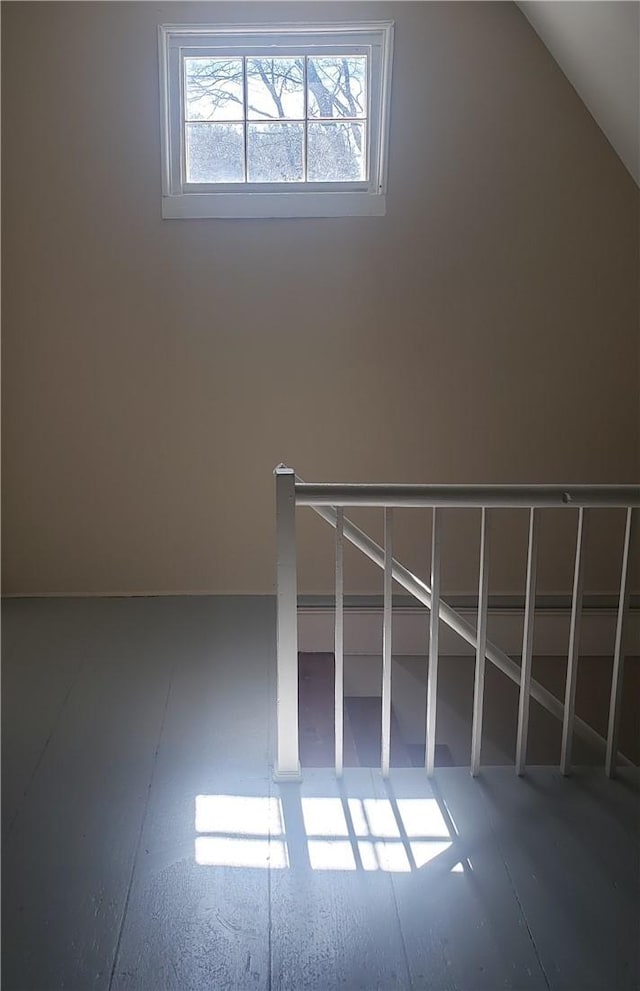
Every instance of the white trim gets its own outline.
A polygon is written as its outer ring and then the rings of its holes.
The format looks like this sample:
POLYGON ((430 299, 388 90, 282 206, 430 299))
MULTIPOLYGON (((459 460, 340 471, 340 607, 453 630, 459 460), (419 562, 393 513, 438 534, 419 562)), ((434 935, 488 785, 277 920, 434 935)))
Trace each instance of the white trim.
POLYGON ((232 38, 240 35, 244 39, 248 36, 276 35, 298 36, 301 41, 309 35, 319 36, 325 35, 333 39, 342 35, 350 39, 352 35, 377 35, 384 31, 392 31, 395 22, 388 20, 349 22, 338 21, 318 22, 279 22, 275 24, 262 22, 242 24, 233 23, 212 25, 211 23, 187 24, 179 24, 167 23, 159 25, 159 31, 166 36, 189 36, 205 37, 220 36, 232 38))
MULTIPOLYGON (((1 598, 5 600, 70 599, 119 599, 248 596, 275 599, 273 592, 237 590, 220 593, 209 590, 144 591, 136 592, 128 590, 105 592, 3 592, 1 598)), ((382 633, 382 609, 344 607, 344 656, 379 656, 382 633)), ((429 611, 418 607, 394 607, 394 629, 393 654, 400 656, 427 656, 429 641, 429 611)), ((581 624, 580 656, 613 656, 617 608, 583 608, 581 624)), ((536 629, 533 655, 567 657, 571 608, 538 608, 536 612, 536 629)), ((305 652, 333 653, 334 648, 334 610, 327 607, 298 607, 299 649, 305 652)), ((490 636, 507 654, 518 656, 521 650, 524 610, 514 608, 489 608, 489 626, 490 636)), ((445 624, 441 624, 439 639, 439 654, 446 656, 475 656, 475 648, 460 638, 445 624)), ((633 656, 640 655, 640 609, 633 608, 629 610, 626 655, 633 656)), ((471 608, 457 608, 458 613, 475 626, 478 611, 471 608)))
POLYGON ((297 770, 289 771, 282 771, 274 767, 272 774, 273 781, 276 783, 299 783, 303 780, 302 775, 301 766, 298 761, 297 770))
POLYGON ((393 55, 394 31, 394 21, 386 22, 381 64, 377 151, 378 158, 376 171, 379 183, 378 194, 383 195, 387 192, 390 130, 390 113, 393 55))
POLYGON ((256 218, 294 218, 360 216, 383 216, 386 212, 386 196, 364 192, 323 192, 235 193, 208 193, 165 195, 162 199, 162 215, 164 219, 227 218, 249 219, 256 218))
POLYGON ((262 589, 230 589, 223 591, 212 589, 145 590, 137 591, 128 590, 116 591, 112 590, 100 592, 96 591, 30 592, 1 592, 0 600, 8 599, 96 599, 94 600, 117 598, 127 599, 150 598, 179 598, 202 597, 220 598, 229 597, 276 598, 273 591, 266 592, 262 589))
POLYGON ((356 23, 341 22, 228 25, 185 25, 163 24, 158 27, 162 163, 162 218, 167 219, 380 216, 386 214, 386 204, 390 95, 394 28, 392 20, 356 23), (369 55, 368 110, 366 119, 368 178, 364 190, 360 181, 344 191, 345 183, 327 184, 333 188, 318 189, 318 183, 296 184, 296 189, 287 189, 285 184, 267 184, 264 190, 247 189, 247 183, 239 183, 240 189, 221 189, 220 184, 198 185, 198 191, 190 191, 182 173, 182 59, 187 50, 236 51, 246 54, 247 49, 283 50, 293 47, 307 55, 318 45, 365 48, 369 55))
MULTIPOLYGON (((382 610, 346 608, 344 612, 344 655, 379 655, 382 632, 382 610)), ((393 655, 427 655, 429 642, 429 611, 424 608, 394 608, 394 630, 393 655)), ((533 651, 535 656, 567 656, 571 609, 536 609, 533 651)), ((583 609, 581 627, 580 656, 613 656, 617 609, 583 609)), ((332 609, 298 608, 299 650, 306 652, 333 652, 334 616, 332 609)), ((488 631, 490 639, 508 655, 519 656, 522 649, 524 609, 488 609, 488 631)), ((446 624, 440 623, 439 654, 451 656, 475 656, 475 648, 453 632, 446 624)), ((640 610, 630 610, 627 655, 640 655, 640 610)), ((477 618, 477 609, 459 609, 458 613, 475 627, 477 618)))

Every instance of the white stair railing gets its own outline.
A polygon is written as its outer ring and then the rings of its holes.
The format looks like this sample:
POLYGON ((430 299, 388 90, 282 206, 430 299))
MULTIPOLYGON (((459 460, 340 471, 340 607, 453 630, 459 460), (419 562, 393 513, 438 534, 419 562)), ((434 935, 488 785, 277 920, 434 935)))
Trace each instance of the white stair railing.
POLYGON ((629 610, 629 559, 635 521, 633 510, 640 506, 640 486, 536 486, 343 485, 304 483, 291 468, 281 465, 276 468, 277 561, 277 748, 275 774, 277 780, 299 780, 297 591, 295 518, 296 506, 310 506, 336 530, 335 691, 335 765, 338 776, 343 772, 343 631, 344 625, 343 542, 346 538, 384 571, 384 585, 381 771, 385 777, 390 772, 392 579, 431 611, 428 671, 425 764, 428 774, 434 774, 438 656, 438 621, 443 622, 476 649, 470 773, 476 775, 480 769, 485 658, 520 686, 516 752, 516 773, 525 773, 530 699, 534 699, 563 723, 560 768, 565 775, 570 773, 573 733, 604 750, 606 775, 614 776, 616 765, 632 763, 618 749, 626 622, 629 610), (624 507, 626 515, 607 735, 606 739, 574 713, 582 594, 586 509, 624 507), (578 521, 567 670, 564 704, 531 677, 539 510, 551 507, 577 508, 578 521), (519 507, 529 508, 529 534, 522 660, 520 666, 487 639, 488 553, 491 514, 494 509, 519 507), (440 598, 440 512, 442 507, 477 508, 482 510, 477 629, 440 598), (392 557, 393 509, 399 507, 430 507, 433 511, 431 588, 392 557), (384 508, 384 548, 380 546, 344 516, 344 506, 378 506, 384 508))

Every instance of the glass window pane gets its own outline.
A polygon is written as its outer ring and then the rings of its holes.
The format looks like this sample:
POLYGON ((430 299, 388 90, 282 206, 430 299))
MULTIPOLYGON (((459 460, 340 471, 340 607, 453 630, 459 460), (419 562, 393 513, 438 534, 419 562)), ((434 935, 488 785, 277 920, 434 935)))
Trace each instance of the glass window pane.
POLYGON ((247 118, 258 120, 304 118, 304 92, 303 77, 304 71, 302 58, 247 58, 247 118))
POLYGON ((186 121, 242 120, 244 116, 243 87, 243 66, 242 59, 218 58, 193 58, 184 59, 185 71, 185 117, 186 121))
POLYGON ((186 165, 187 181, 196 183, 239 182, 244 181, 244 126, 240 124, 214 123, 186 123, 186 165))
POLYGON ((308 127, 307 154, 307 177, 309 181, 357 181, 366 179, 365 164, 365 123, 330 122, 309 122, 308 127))
POLYGON ((290 182, 303 180, 303 145, 304 123, 250 123, 248 127, 248 146, 247 150, 248 182, 290 182))
POLYGON ((365 118, 367 113, 366 83, 367 77, 367 56, 338 57, 333 55, 322 57, 309 57, 307 63, 308 117, 341 118, 365 118))

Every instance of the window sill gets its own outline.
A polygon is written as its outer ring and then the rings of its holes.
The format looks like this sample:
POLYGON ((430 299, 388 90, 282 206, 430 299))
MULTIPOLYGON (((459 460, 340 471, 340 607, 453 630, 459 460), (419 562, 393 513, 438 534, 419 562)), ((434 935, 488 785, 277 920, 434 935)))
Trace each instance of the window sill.
POLYGON ((266 218, 311 218, 361 216, 383 216, 386 212, 386 196, 381 194, 358 191, 354 192, 277 192, 259 193, 253 192, 225 193, 191 193, 162 196, 162 215, 163 219, 235 218, 239 219, 266 218))

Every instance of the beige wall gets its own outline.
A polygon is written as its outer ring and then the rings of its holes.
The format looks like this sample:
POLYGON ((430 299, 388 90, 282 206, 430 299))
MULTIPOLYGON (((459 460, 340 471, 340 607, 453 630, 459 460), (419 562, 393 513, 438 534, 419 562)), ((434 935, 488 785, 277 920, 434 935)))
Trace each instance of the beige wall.
MULTIPOLYGON (((272 591, 274 570, 272 468, 283 459, 310 480, 481 482, 631 482, 638 479, 637 187, 521 13, 509 3, 204 4, 152 3, 12 3, 3 5, 4 435, 4 591, 87 594, 166 591, 272 591), (396 22, 388 210, 386 218, 244 221, 161 221, 156 25, 160 22, 271 19, 392 17, 396 22)), ((331 532, 308 510, 302 510, 301 590, 311 592, 330 587, 331 532)), ((499 526, 491 590, 516 591, 523 587, 525 519, 516 513, 499 526)), ((445 589, 465 592, 473 587, 477 519, 470 513, 446 532, 445 589)), ((555 513, 543 525, 542 590, 569 589, 572 549, 557 536, 568 516, 555 513)), ((622 521, 615 516, 593 538, 588 589, 613 588, 622 521)), ((428 519, 415 512, 402 514, 398 545, 408 564, 424 570, 428 519)), ((351 591, 379 590, 380 578, 350 554, 347 579, 351 591)))

